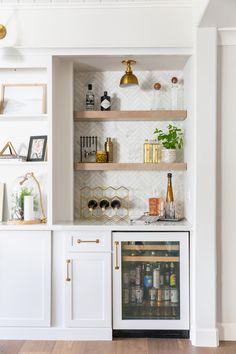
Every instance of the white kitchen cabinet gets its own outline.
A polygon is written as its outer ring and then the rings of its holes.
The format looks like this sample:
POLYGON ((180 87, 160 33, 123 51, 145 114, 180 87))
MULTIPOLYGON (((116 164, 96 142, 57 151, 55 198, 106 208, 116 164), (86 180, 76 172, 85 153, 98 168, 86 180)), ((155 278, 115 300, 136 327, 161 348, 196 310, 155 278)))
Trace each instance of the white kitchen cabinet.
POLYGON ((67 254, 68 258, 65 265, 66 299, 66 326, 71 327, 89 327, 93 328, 104 327, 111 327, 111 253, 88 253, 81 252, 76 254, 72 253, 67 254))
POLYGON ((0 326, 8 327, 27 326, 32 327, 37 326, 41 327, 50 325, 51 283, 51 232, 47 231, 0 231, 0 282, 1 286, 0 297, 0 326))

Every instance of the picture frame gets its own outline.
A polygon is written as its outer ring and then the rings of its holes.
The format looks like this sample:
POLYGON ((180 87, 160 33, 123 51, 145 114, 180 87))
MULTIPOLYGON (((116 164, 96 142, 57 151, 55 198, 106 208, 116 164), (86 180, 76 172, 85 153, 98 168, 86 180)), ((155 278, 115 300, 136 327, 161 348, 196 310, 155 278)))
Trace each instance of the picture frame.
POLYGON ((30 137, 28 150, 27 157, 26 161, 37 162, 41 162, 46 160, 47 140, 47 136, 45 135, 43 136, 32 136, 30 137))
POLYGON ((47 84, 32 83, 18 84, 2 84, 1 89, 0 114, 21 115, 46 114, 47 109, 46 104, 46 98, 47 84))

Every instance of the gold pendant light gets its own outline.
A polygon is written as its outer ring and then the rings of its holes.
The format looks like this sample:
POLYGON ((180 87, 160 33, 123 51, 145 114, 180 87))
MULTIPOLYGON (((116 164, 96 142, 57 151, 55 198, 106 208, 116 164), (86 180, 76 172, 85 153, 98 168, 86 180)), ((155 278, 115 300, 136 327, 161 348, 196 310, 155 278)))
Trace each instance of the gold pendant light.
POLYGON ((4 38, 5 38, 5 37, 7 33, 6 27, 4 25, 0 24, 0 40, 4 38))
POLYGON ((135 60, 123 60, 122 63, 123 64, 127 65, 126 72, 122 77, 120 81, 120 86, 122 87, 126 87, 136 85, 140 84, 138 82, 138 81, 137 77, 133 74, 131 65, 137 64, 135 60))

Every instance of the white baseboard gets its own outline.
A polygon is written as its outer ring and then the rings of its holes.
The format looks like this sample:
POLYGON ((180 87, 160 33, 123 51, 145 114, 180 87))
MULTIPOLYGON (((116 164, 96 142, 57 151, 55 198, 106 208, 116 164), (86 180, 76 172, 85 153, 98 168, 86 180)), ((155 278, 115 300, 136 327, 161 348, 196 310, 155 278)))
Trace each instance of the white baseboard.
POLYGON ((207 328, 193 328, 192 326, 191 331, 191 341, 193 346, 206 347, 215 347, 219 346, 219 340, 218 329, 216 328, 209 329, 207 328))
POLYGON ((219 336, 220 340, 223 340, 236 341, 236 323, 218 323, 219 332, 219 336))
POLYGON ((0 340, 91 340, 112 340, 112 328, 36 328, 4 327, 0 327, 0 340))

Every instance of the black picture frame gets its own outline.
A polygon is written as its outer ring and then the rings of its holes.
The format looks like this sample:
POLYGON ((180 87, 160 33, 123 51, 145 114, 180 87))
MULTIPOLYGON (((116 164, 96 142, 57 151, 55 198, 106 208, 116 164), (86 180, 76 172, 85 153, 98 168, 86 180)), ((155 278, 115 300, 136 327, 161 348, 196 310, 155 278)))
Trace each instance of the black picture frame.
POLYGON ((41 136, 30 136, 29 145, 27 155, 27 161, 36 162, 45 161, 46 152, 47 144, 47 136, 45 135, 41 136), (33 152, 32 149, 34 145, 34 141, 36 141, 37 140, 43 140, 42 148, 41 148, 40 152, 40 156, 37 156, 37 154, 34 156, 32 156, 33 152))

